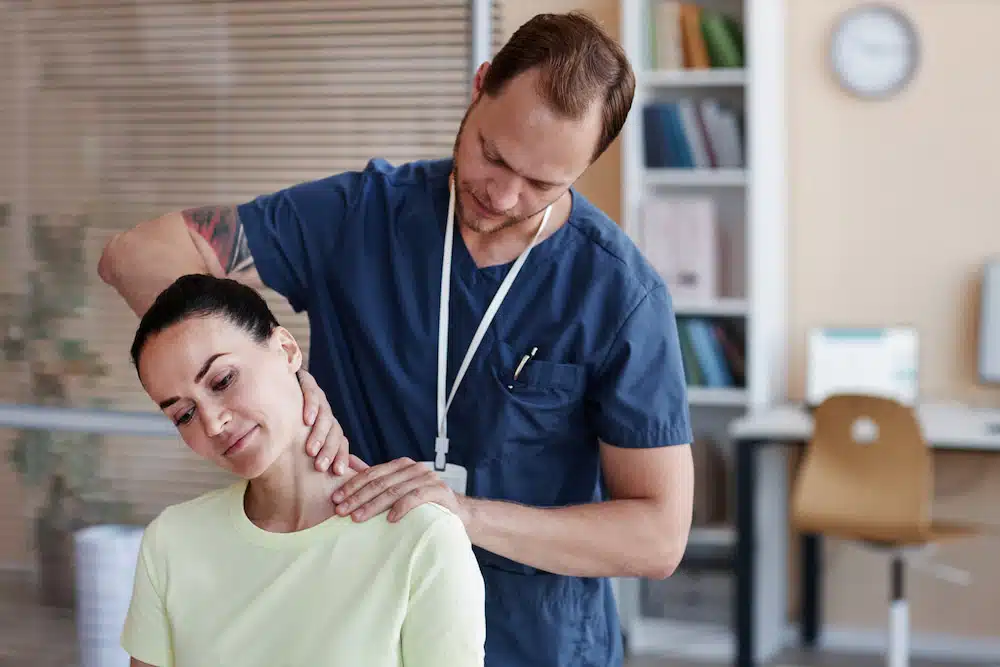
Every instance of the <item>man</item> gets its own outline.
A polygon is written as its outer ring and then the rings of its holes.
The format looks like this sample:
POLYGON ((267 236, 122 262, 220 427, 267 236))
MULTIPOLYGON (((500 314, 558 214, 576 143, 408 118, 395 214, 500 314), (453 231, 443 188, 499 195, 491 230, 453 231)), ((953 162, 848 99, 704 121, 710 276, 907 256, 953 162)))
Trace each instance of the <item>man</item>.
MULTIPOLYGON (((421 502, 437 502, 463 519, 486 582, 487 664, 491 667, 604 667, 621 664, 620 630, 609 576, 667 577, 682 558, 690 526, 692 497, 691 431, 674 314, 666 286, 616 224, 570 187, 618 135, 631 106, 635 79, 623 51, 592 19, 575 13, 537 16, 520 28, 493 60, 477 71, 471 104, 461 124, 451 159, 392 166, 374 159, 365 169, 300 184, 241 205, 206 207, 168 214, 116 237, 106 248, 98 271, 141 314, 158 292, 182 273, 207 272, 273 288, 309 315, 312 333, 310 371, 355 451, 368 465, 333 497, 338 512, 362 521, 388 509, 390 522, 421 502)), ((320 469, 342 462, 346 447, 310 448, 320 469)))

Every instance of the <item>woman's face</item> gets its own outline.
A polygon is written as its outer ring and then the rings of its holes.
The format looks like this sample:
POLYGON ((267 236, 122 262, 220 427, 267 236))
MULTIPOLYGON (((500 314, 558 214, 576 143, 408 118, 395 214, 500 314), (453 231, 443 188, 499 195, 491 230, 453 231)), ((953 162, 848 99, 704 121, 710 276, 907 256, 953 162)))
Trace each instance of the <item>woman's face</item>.
POLYGON ((246 479, 258 478, 293 442, 307 435, 302 418, 302 394, 295 374, 302 365, 301 351, 290 333, 279 326, 268 341, 259 344, 245 331, 219 316, 189 318, 150 337, 142 350, 138 364, 139 376, 148 394, 175 424, 185 443, 197 454, 246 479))

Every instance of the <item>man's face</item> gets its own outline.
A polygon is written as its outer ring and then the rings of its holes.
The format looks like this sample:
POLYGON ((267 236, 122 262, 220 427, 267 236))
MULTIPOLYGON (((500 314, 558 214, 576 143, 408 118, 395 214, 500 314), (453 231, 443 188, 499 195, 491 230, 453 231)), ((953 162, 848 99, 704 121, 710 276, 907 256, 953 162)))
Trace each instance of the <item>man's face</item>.
POLYGON ((485 66, 477 73, 473 101, 462 122, 454 149, 457 190, 456 216, 460 224, 478 233, 492 233, 506 228, 538 213, 565 193, 589 165, 601 131, 601 106, 597 103, 579 120, 566 119, 551 111, 537 91, 539 77, 537 71, 528 71, 511 80, 495 99, 479 92, 485 66))

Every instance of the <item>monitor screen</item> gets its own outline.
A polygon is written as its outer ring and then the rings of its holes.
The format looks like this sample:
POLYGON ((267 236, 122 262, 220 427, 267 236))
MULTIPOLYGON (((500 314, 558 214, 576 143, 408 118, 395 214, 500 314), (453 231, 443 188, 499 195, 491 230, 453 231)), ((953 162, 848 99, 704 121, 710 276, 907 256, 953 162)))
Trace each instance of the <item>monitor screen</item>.
POLYGON ((918 393, 918 335, 914 329, 906 327, 882 328, 817 328, 809 332, 808 346, 806 403, 815 407, 832 394, 856 393, 892 398, 906 405, 915 405, 918 393))
POLYGON ((980 383, 1000 384, 1000 261, 994 260, 985 265, 982 279, 979 317, 977 367, 980 383))

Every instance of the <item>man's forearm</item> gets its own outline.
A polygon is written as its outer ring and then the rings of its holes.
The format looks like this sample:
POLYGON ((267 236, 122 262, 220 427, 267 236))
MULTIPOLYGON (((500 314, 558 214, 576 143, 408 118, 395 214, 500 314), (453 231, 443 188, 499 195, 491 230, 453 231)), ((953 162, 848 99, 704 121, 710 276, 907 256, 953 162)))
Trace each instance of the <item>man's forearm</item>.
POLYGON ((537 508, 501 501, 464 497, 460 500, 468 512, 467 530, 474 545, 533 567, 553 573, 574 576, 605 577, 634 576, 663 579, 671 574, 682 557, 687 542, 689 526, 671 527, 664 517, 668 514, 658 502, 641 499, 626 499, 557 508, 537 508))
POLYGON ((254 287, 259 287, 259 279, 237 208, 231 206, 209 206, 185 209, 142 224, 115 237, 104 250, 98 268, 102 280, 114 287, 138 316, 142 316, 160 292, 182 275, 200 273, 231 277, 254 287))
POLYGON ((151 221, 114 237, 107 245, 101 258, 98 269, 100 277, 120 294, 134 313, 141 317, 153 302, 158 294, 180 276, 191 273, 205 273, 209 270, 205 259, 197 250, 187 228, 182 224, 163 224, 159 221, 151 221))

